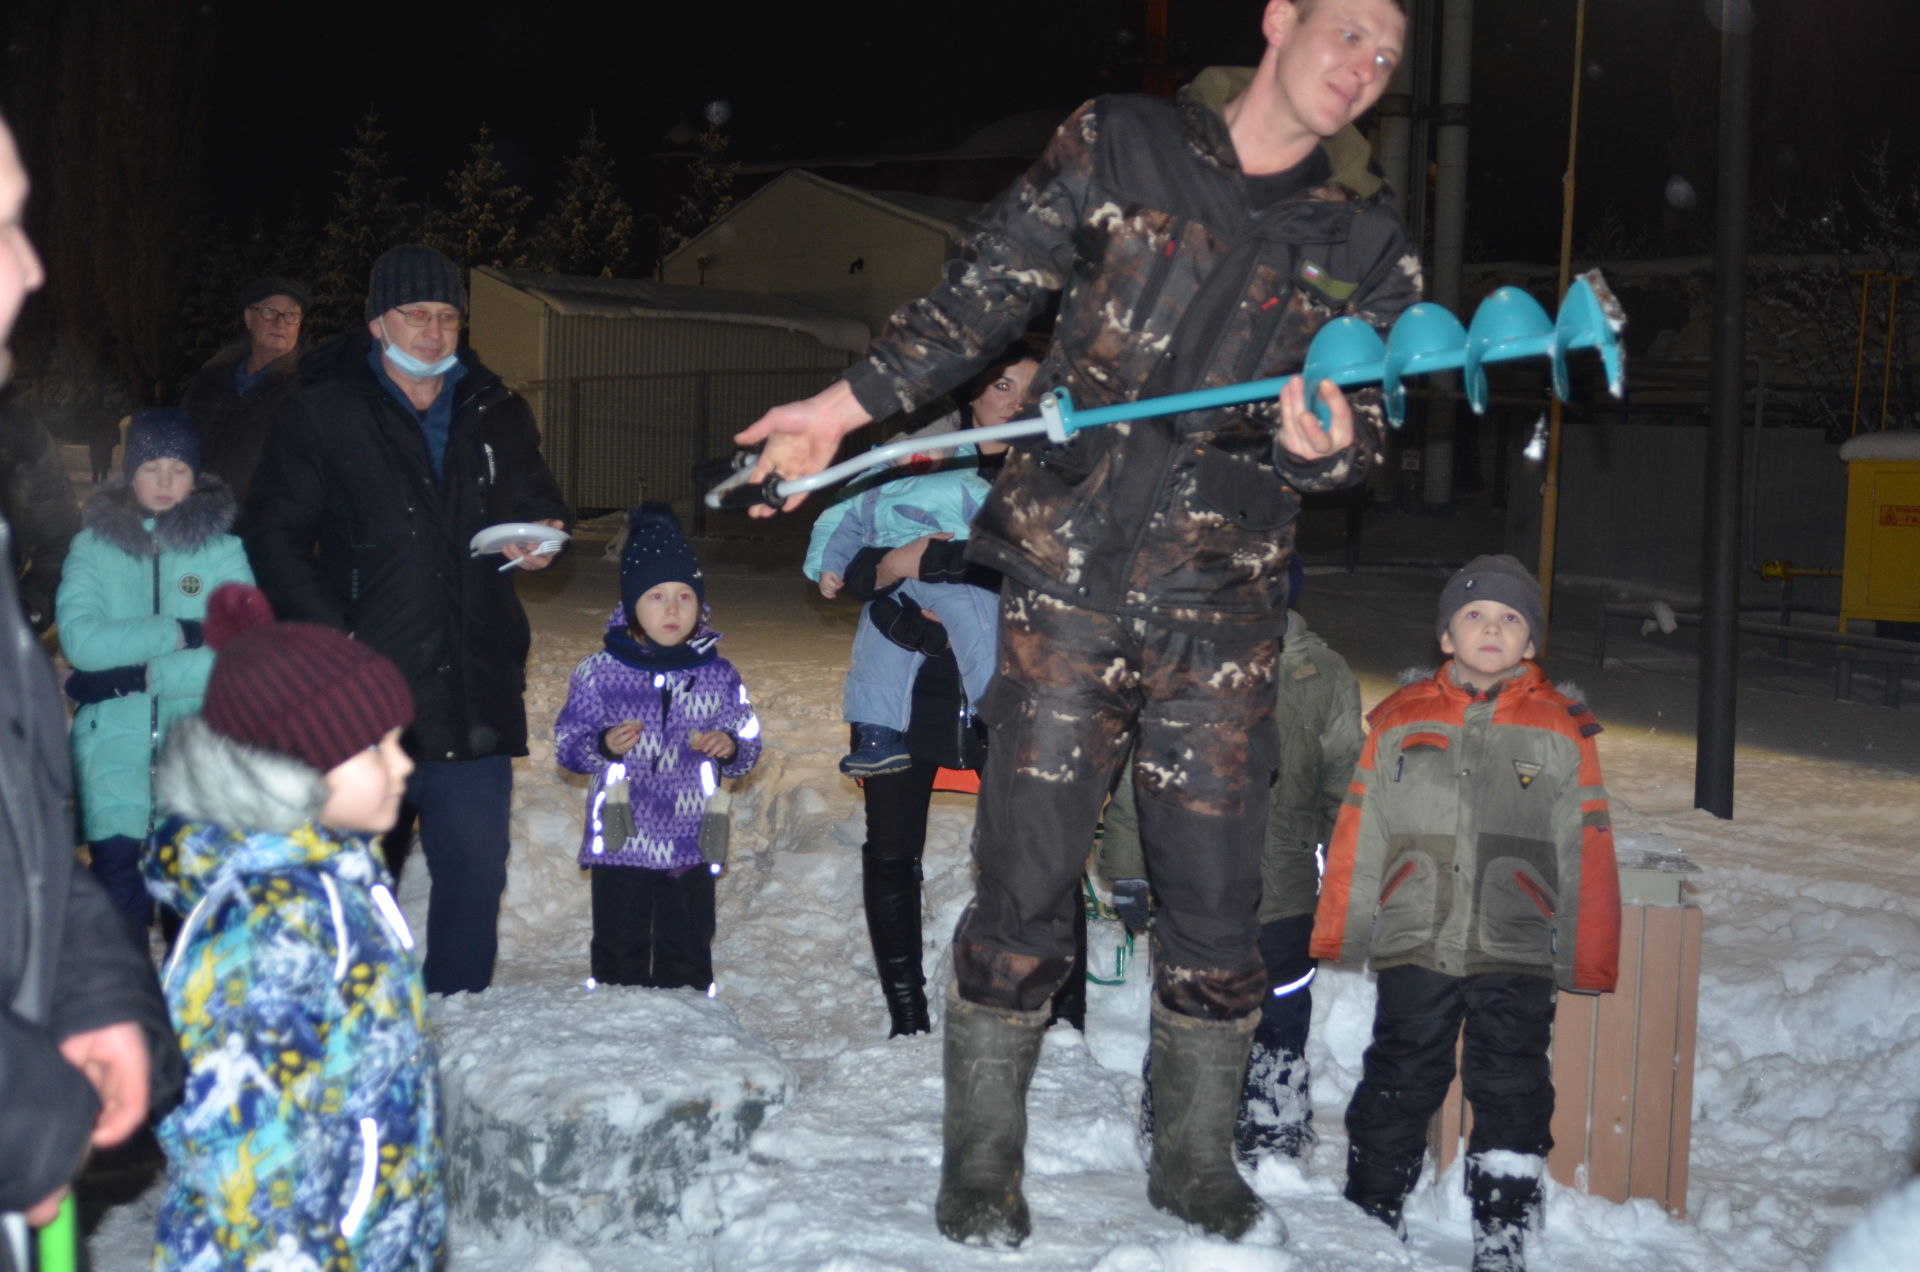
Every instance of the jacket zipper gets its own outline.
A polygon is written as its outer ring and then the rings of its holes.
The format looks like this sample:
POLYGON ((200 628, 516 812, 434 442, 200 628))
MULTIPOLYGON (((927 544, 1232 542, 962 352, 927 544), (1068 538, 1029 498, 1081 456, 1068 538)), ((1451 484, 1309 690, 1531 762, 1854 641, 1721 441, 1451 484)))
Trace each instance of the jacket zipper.
POLYGON ((1167 244, 1161 253, 1134 308, 1130 328, 1136 332, 1142 331, 1151 312, 1172 271, 1177 256, 1183 222, 1176 217, 1171 224, 1167 244))
POLYGON ((1534 903, 1541 911, 1544 917, 1550 920, 1554 918, 1554 913, 1544 894, 1535 883, 1523 873, 1517 870, 1512 874, 1516 884, 1534 903))
MULTIPOLYGON (((159 742, 158 697, 151 683, 152 675, 149 663, 148 680, 148 692, 150 711, 148 815, 146 837, 151 840, 154 830, 157 811, 152 794, 157 780, 157 763, 159 742)), ((152 570, 153 590, 153 613, 161 617, 161 562, 158 541, 153 544, 152 570)))
POLYGON ((1401 866, 1389 879, 1380 894, 1379 905, 1384 906, 1396 890, 1413 872, 1416 867, 1416 862, 1408 861, 1401 866))

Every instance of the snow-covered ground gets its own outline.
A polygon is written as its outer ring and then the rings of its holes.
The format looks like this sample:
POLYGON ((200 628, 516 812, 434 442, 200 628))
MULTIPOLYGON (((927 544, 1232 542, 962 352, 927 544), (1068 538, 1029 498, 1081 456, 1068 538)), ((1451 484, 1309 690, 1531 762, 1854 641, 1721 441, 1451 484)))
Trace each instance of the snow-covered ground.
MULTIPOLYGON (((1372 990, 1364 974, 1325 970, 1316 986, 1312 1054, 1320 1145, 1306 1165, 1266 1164, 1253 1181, 1291 1231, 1284 1246, 1272 1229, 1239 1246, 1197 1237, 1149 1207, 1132 1125, 1148 1011, 1144 958, 1115 986, 1090 985, 1088 1032, 1051 1031, 1033 1084, 1027 1184, 1035 1235, 1015 1254, 954 1247, 933 1228, 941 1101, 938 1035, 889 1041, 866 941, 859 889, 860 797, 833 769, 847 737, 839 722, 840 683, 857 609, 819 600, 797 572, 797 552, 750 563, 736 547, 704 544, 714 616, 766 725, 766 757, 736 796, 733 863, 719 890, 718 1001, 786 1067, 793 1093, 733 1164, 696 1184, 663 1238, 597 1246, 589 1232, 495 1237, 468 1227, 455 1230, 453 1272, 549 1272, 651 1268, 800 1272, 981 1268, 1154 1272, 1465 1268, 1470 1244, 1458 1169, 1415 1194, 1409 1248, 1340 1199, 1343 1111, 1370 1027, 1372 990)), ((1580 683, 1608 730, 1599 740, 1619 833, 1678 844, 1701 869, 1688 888, 1705 917, 1688 1220, 1673 1220, 1650 1201, 1617 1206, 1553 1185, 1534 1267, 1573 1272, 1816 1269, 1844 1228, 1907 1176, 1920 1090, 1920 917, 1920 736, 1915 713, 1743 686, 1736 819, 1725 823, 1692 809, 1694 683, 1652 645, 1618 641, 1608 668, 1587 666, 1585 635, 1571 635, 1548 661, 1551 673, 1580 683)), ((593 648, 615 589, 614 568, 585 536, 551 577, 524 581, 536 631, 528 698, 536 739, 517 776, 514 861, 502 928, 500 986, 547 995, 493 1050, 524 1099, 607 1062, 609 1029, 632 1054, 701 1014, 648 990, 586 990, 587 885, 575 866, 582 787, 553 764, 550 730, 572 664, 593 648)), ((1431 616, 1438 575, 1314 573, 1302 609, 1357 667, 1369 707, 1389 691, 1401 666, 1432 663, 1431 616)), ((945 941, 968 894, 970 799, 938 796, 926 855, 927 966, 938 984, 949 978, 945 941)), ((143 1267, 157 1190, 109 1213, 89 1245, 102 1272, 143 1267)), ((1920 1267, 1911 1220, 1879 1263, 1860 1267, 1920 1267)), ((1094 924, 1093 968, 1111 979, 1118 927, 1094 924)), ((416 862, 402 896, 417 916, 426 882, 416 862)))

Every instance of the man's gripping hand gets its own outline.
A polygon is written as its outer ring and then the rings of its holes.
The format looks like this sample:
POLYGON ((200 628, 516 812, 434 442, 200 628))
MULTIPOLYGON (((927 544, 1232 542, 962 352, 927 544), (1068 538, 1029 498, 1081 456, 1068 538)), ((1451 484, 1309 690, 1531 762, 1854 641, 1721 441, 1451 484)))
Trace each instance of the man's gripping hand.
POLYGON ((1280 446, 1293 458, 1303 463, 1318 462, 1346 449, 1354 441, 1354 415, 1345 395, 1331 380, 1322 380, 1317 394, 1329 410, 1329 423, 1325 428, 1307 403, 1304 381, 1298 374, 1287 381, 1279 397, 1281 419, 1280 446))
MULTIPOLYGON (((773 408, 732 440, 744 447, 766 442, 748 480, 760 484, 775 478, 798 478, 818 473, 831 463, 841 440, 848 433, 872 420, 843 379, 812 397, 773 408)), ((777 511, 792 512, 807 498, 800 494, 788 497, 777 511)), ((758 518, 771 517, 777 509, 762 506, 752 508, 749 515, 758 518)))

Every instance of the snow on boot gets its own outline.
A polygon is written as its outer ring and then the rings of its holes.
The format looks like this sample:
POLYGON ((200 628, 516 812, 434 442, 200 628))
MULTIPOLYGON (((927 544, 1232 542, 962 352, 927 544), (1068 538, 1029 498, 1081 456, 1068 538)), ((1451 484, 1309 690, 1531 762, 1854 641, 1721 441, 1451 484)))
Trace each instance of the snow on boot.
POLYGON ((951 988, 946 1003, 944 1046, 945 1105, 941 1178, 935 1216, 941 1234, 955 1241, 1016 1248, 1031 1232, 1029 1209, 1021 1190, 1027 1122, 1025 1100, 1046 1025, 1047 1011, 1015 1012, 968 1002, 951 988))
POLYGON ((1235 1133, 1236 1152, 1242 1160, 1254 1165, 1263 1157, 1277 1155, 1299 1160, 1318 1141, 1311 1125, 1312 1114, 1309 1091, 1309 1065, 1305 1056, 1289 1048, 1268 1046, 1256 1030, 1235 1133))
POLYGON ((1526 1272, 1524 1245, 1526 1232, 1540 1230, 1543 1204, 1542 1172, 1545 1164, 1542 1156, 1498 1149, 1468 1156, 1466 1185, 1472 1213, 1474 1249, 1472 1272, 1526 1272))
POLYGON ((1143 1056, 1141 1072, 1143 1087, 1139 1104, 1137 1125, 1138 1143, 1143 1156, 1151 1157, 1154 1137, 1154 1116, 1152 1070, 1152 1051, 1151 1046, 1143 1056))
POLYGON ((921 864, 912 857, 886 857, 867 853, 863 858, 863 898, 876 969, 890 1017, 889 1038, 931 1032, 922 961, 921 864))
POLYGON ((1372 1217, 1386 1225, 1403 1243, 1409 1239, 1403 1215, 1404 1202, 1418 1180, 1423 1160, 1417 1156, 1405 1161, 1378 1158, 1358 1147, 1350 1145, 1344 1196, 1372 1217))
POLYGON ((1266 1212, 1264 1205, 1240 1176, 1233 1156, 1233 1135, 1255 1016, 1219 1022, 1174 1014, 1156 999, 1152 1004, 1151 1053, 1154 1129, 1147 1192, 1152 1205, 1212 1234, 1238 1241, 1266 1212))

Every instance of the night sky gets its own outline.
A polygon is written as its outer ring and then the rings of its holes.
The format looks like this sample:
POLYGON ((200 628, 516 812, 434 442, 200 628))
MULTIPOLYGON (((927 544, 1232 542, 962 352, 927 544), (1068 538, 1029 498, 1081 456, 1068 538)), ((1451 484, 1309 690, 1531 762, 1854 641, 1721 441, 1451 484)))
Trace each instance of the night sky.
MULTIPOLYGON (((483 120, 491 126, 512 177, 543 201, 592 111, 637 208, 653 206, 653 159, 673 125, 696 121, 709 100, 730 102, 734 158, 750 162, 946 150, 992 120, 1027 109, 1065 112, 1088 95, 1140 85, 1144 0, 974 0, 966 6, 874 0, 728 0, 526 3, 281 5, 208 0, 198 10, 211 44, 208 207, 237 220, 277 218, 293 199, 324 220, 341 149, 368 105, 379 111, 406 198, 434 197, 483 120)), ((1580 187, 1583 237, 1611 218, 1628 234, 1697 243, 1711 208, 1675 206, 1666 193, 1676 174, 1705 196, 1712 184, 1717 55, 1707 14, 1720 0, 1591 0, 1580 187)), ((1909 56, 1920 40, 1920 7, 1904 0, 1766 3, 1755 51, 1755 198, 1813 204, 1845 191, 1868 145, 1890 135, 1900 171, 1920 161, 1909 56)), ((1546 259, 1555 251, 1571 57, 1571 0, 1478 0, 1469 256, 1546 259)), ((1257 57, 1257 0, 1168 0, 1176 70, 1257 57)), ((14 100, 0 82, 9 112, 19 117, 47 104, 14 100)), ((67 0, 13 0, 16 14, 67 0)))

